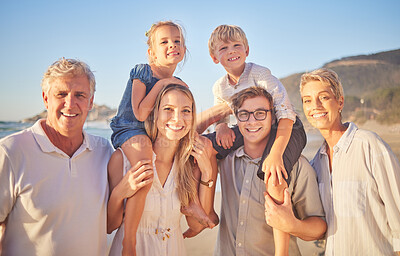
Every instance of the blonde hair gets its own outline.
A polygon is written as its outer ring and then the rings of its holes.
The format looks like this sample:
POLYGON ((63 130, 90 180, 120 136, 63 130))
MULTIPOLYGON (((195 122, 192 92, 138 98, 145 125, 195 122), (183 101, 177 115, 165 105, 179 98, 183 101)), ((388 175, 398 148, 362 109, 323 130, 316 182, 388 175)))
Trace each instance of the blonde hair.
MULTIPOLYGON (((153 24, 152 24, 151 28, 145 33, 146 37, 148 37, 147 42, 149 49, 153 49, 154 47, 154 40, 155 42, 154 36, 156 31, 161 27, 166 26, 170 26, 175 28, 178 29, 178 30, 180 34, 181 44, 185 49, 184 62, 183 60, 184 64, 186 60, 186 53, 185 32, 183 26, 179 25, 179 24, 172 21, 159 21, 153 24)), ((148 59, 150 64, 154 62, 150 55, 148 55, 148 59)))
POLYGON ((157 123, 158 114, 161 101, 165 94, 172 91, 178 91, 184 93, 192 102, 192 123, 189 132, 184 137, 180 139, 179 145, 175 154, 175 164, 177 168, 177 178, 176 176, 178 194, 180 201, 183 206, 187 206, 195 197, 197 192, 195 176, 193 174, 193 169, 195 166, 193 157, 191 155, 196 129, 196 109, 193 95, 187 87, 175 84, 169 84, 161 90, 157 97, 154 107, 145 122, 145 130, 153 143, 156 139, 158 134, 157 123))
POLYGON ((305 85, 309 82, 314 81, 319 81, 324 84, 330 86, 331 91, 332 91, 335 96, 336 100, 338 100, 342 97, 344 97, 344 94, 343 87, 337 73, 330 69, 322 68, 313 71, 309 73, 306 73, 301 76, 300 89, 300 93, 302 94, 303 89, 305 85))
POLYGON ((43 92, 48 93, 50 89, 50 83, 56 79, 73 76, 86 75, 89 81, 90 87, 90 96, 93 96, 95 91, 95 86, 96 84, 94 75, 89 66, 85 63, 81 61, 74 59, 66 59, 63 57, 58 60, 48 67, 48 68, 44 74, 42 79, 41 86, 43 92))
POLYGON ((247 47, 248 49, 248 41, 244 32, 239 26, 233 25, 221 25, 216 28, 215 28, 210 37, 208 42, 209 52, 212 55, 214 55, 215 48, 218 43, 222 41, 226 43, 232 41, 239 41, 243 43, 246 49, 247 47))

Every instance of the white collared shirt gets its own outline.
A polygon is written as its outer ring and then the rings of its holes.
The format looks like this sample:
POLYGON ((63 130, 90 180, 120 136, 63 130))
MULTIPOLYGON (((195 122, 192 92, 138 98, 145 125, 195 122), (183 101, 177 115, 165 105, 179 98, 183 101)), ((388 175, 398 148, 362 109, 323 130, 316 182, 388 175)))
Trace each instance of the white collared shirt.
POLYGON ((70 157, 51 143, 41 126, 41 119, 30 128, 4 138, 0 142, 0 222, 6 221, 6 225, 3 242, 3 255, 105 255, 107 250, 106 231, 106 208, 108 196, 107 164, 113 150, 110 144, 106 139, 96 136, 90 135, 83 131, 84 139, 80 148, 70 157))
POLYGON ((332 173, 330 173, 328 156, 326 152, 326 142, 324 142, 311 163, 317 173, 320 193, 326 215, 326 219, 328 226, 327 232, 326 255, 395 255, 393 250, 400 251, 400 166, 398 161, 388 145, 375 133, 358 129, 355 124, 349 122, 347 129, 333 149, 332 173))

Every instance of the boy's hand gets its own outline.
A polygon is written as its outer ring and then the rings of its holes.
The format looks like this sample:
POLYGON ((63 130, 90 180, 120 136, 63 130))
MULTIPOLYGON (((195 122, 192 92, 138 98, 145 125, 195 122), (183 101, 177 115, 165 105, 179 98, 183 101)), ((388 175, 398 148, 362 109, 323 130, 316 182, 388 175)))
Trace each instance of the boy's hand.
POLYGON ((264 182, 265 181, 266 183, 269 178, 273 179, 272 180, 272 184, 274 185, 278 185, 278 180, 280 185, 281 184, 282 184, 284 180, 283 179, 283 175, 287 180, 288 176, 284 166, 282 156, 276 155, 271 152, 266 158, 264 161, 262 166, 262 170, 265 174, 264 182))
POLYGON ((216 141, 218 145, 223 147, 224 149, 228 149, 232 147, 234 142, 236 138, 234 133, 232 129, 230 129, 226 123, 221 123, 216 126, 216 141))

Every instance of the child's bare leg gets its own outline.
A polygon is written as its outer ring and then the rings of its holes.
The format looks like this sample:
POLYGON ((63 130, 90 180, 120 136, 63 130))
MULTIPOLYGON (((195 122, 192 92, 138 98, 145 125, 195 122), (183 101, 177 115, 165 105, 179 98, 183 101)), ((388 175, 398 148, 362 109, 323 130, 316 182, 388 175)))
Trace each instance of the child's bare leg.
MULTIPOLYGON (((132 197, 127 199, 126 203, 125 214, 125 224, 123 244, 123 248, 122 255, 136 255, 136 249, 135 251, 136 241, 136 234, 141 217, 144 209, 145 201, 147 194, 151 187, 151 183, 141 189, 132 197)), ((150 139, 145 135, 138 135, 131 138, 127 141, 121 147, 128 159, 132 166, 136 164, 139 160, 151 160, 153 154, 152 149, 152 145, 150 139)))
MULTIPOLYGON (((289 234, 280 230, 273 228, 273 232, 275 248, 275 256, 286 256, 288 255, 290 236, 289 234)), ((278 204, 282 204, 284 201, 284 190, 288 187, 286 182, 284 182, 280 185, 274 186, 273 183, 272 179, 268 179, 266 185, 266 189, 269 194, 274 201, 278 204)))

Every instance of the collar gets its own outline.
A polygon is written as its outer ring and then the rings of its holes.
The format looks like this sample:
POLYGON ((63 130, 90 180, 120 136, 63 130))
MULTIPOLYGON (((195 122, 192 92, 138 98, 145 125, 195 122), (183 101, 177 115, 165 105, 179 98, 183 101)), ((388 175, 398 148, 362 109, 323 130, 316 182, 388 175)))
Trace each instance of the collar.
MULTIPOLYGON (((358 127, 352 122, 346 122, 348 123, 344 123, 344 124, 347 128, 345 132, 341 137, 338 142, 333 148, 333 151, 336 152, 340 150, 342 150, 345 152, 347 152, 358 129, 358 127)), ((327 144, 325 140, 324 142, 320 148, 319 153, 322 154, 327 154, 326 151, 326 146, 327 144)))
MULTIPOLYGON (((52 144, 50 140, 44 130, 41 124, 43 122, 45 122, 45 119, 40 119, 31 127, 32 133, 41 150, 45 153, 49 153, 54 152, 67 156, 64 152, 52 144)), ((90 151, 94 149, 93 147, 94 143, 91 143, 90 138, 90 137, 84 130, 82 131, 83 135, 83 142, 80 147, 74 154, 74 156, 86 150, 86 149, 90 151)))
POLYGON ((229 76, 227 73, 225 76, 225 83, 230 86, 234 87, 236 89, 237 87, 240 83, 243 77, 247 77, 252 67, 253 63, 247 63, 246 61, 245 66, 243 73, 240 76, 238 81, 237 84, 233 85, 230 84, 229 80, 229 76))
POLYGON ((261 162, 261 157, 254 159, 253 159, 245 153, 244 148, 244 146, 240 146, 235 152, 235 157, 237 158, 241 158, 247 162, 250 162, 256 165, 259 165, 261 162))

